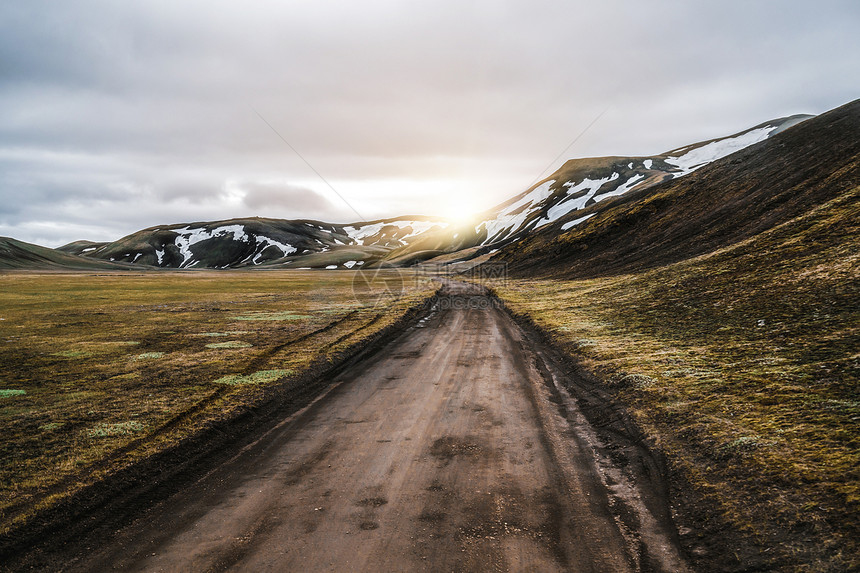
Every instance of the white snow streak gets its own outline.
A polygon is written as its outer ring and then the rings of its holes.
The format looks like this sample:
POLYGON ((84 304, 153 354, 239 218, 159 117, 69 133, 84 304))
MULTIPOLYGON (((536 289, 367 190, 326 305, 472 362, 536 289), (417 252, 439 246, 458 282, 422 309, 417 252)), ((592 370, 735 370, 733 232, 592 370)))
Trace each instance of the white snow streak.
POLYGON ((448 223, 436 221, 399 220, 356 226, 343 227, 347 234, 358 244, 363 244, 363 240, 377 234, 385 227, 394 226, 401 230, 411 226, 411 231, 404 235, 398 237, 399 241, 404 242, 435 227, 442 229, 447 227, 448 223))
POLYGON ((211 231, 204 228, 194 228, 186 227, 174 230, 178 235, 175 239, 175 243, 183 257, 183 261, 178 267, 183 268, 190 265, 194 262, 193 258, 193 254, 190 249, 191 245, 218 236, 233 235, 233 240, 244 241, 249 240, 242 225, 229 225, 227 226, 219 227, 211 231))
POLYGON ((556 180, 550 180, 540 185, 512 204, 504 208, 495 218, 483 221, 475 227, 476 232, 480 232, 482 225, 487 231, 487 239, 491 239, 502 231, 518 229, 533 212, 523 206, 534 206, 549 197, 550 193, 550 187, 556 180), (514 214, 519 208, 523 208, 521 212, 514 214))
POLYGON ((636 174, 627 181, 614 190, 594 197, 595 202, 599 202, 607 198, 624 194, 646 177, 644 174, 636 174))
MULTIPOLYGON (((664 161, 669 164, 679 168, 682 172, 674 177, 685 175, 705 165, 766 139, 777 127, 769 126, 748 131, 733 138, 721 139, 691 150, 678 156, 670 157, 664 161)), ((682 148, 676 151, 683 151, 688 148, 682 148)))
MULTIPOLYGON (((196 228, 186 227, 174 230, 178 235, 175 239, 175 243, 184 258, 178 267, 183 268, 189 266, 195 262, 193 253, 191 251, 191 246, 199 242, 216 237, 225 237, 231 234, 234 241, 250 242, 250 238, 243 225, 226 225, 210 230, 200 227, 196 228)), ((295 247, 264 236, 255 236, 255 245, 257 253, 253 258, 253 263, 257 264, 263 251, 270 246, 275 246, 282 252, 282 256, 287 256, 298 251, 295 247)), ((160 264, 165 252, 157 252, 160 264)))
POLYGON ((582 217, 566 223, 562 225, 561 229, 564 231, 569 229, 583 222, 596 215, 596 213, 592 213, 582 217))
POLYGON ((569 181, 563 185, 568 188, 567 195, 573 195, 581 191, 588 190, 586 194, 580 197, 563 200, 549 209, 547 213, 547 217, 538 223, 535 228, 538 228, 555 221, 572 211, 581 209, 585 207, 589 201, 603 185, 620 177, 619 173, 614 173, 610 176, 605 178, 594 180, 587 178, 577 184, 569 181))
POLYGON ((281 250, 283 256, 287 256, 297 251, 296 248, 288 244, 281 243, 268 237, 258 236, 256 238, 256 249, 258 252, 254 257, 252 262, 257 265, 259 260, 262 256, 262 252, 270 246, 274 246, 281 250))
POLYGON ((575 199, 564 200, 548 209, 546 217, 534 227, 538 228, 555 221, 573 211, 585 208, 592 198, 597 203, 609 197, 624 194, 646 177, 644 174, 636 174, 612 191, 596 195, 597 191, 606 183, 620 178, 618 172, 609 177, 597 180, 586 179, 570 188, 568 194, 573 194, 588 189, 588 193, 575 199))

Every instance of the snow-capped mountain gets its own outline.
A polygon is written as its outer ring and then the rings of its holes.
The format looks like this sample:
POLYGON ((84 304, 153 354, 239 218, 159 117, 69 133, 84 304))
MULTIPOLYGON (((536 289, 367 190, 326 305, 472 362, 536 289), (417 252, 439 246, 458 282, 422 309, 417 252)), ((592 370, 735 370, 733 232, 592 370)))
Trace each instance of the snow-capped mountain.
MULTIPOLYGON (((821 252, 830 252, 847 264, 856 249, 847 248, 856 242, 856 229, 846 221, 857 220, 857 187, 860 177, 860 99, 782 131, 772 123, 731 138, 678 149, 664 154, 663 162, 678 168, 680 173, 667 182, 570 212, 557 221, 530 231, 515 242, 499 248, 492 260, 506 264, 511 276, 546 276, 578 278, 634 273, 734 248, 734 255, 723 255, 727 276, 752 277, 759 271, 754 264, 729 262, 755 252, 758 259, 780 267, 797 269, 796 277, 807 277, 806 265, 814 265, 821 252), (779 252, 784 264, 776 265, 770 255, 779 252), (764 138, 760 143, 735 151, 742 144, 764 138)), ((767 293, 769 279, 756 277, 757 288, 767 293)), ((663 292, 670 297, 674 288, 666 284, 663 292)), ((534 228, 544 220, 538 211, 534 228)), ((696 283, 702 276, 685 274, 696 283)), ((689 301, 687 308, 695 308, 699 301, 689 301)), ((631 180, 623 172, 617 180, 631 180)))
POLYGON ((348 225, 329 224, 316 221, 292 221, 273 219, 249 218, 154 227, 140 231, 111 243, 94 243, 80 241, 58 248, 65 252, 104 260, 172 268, 231 268, 272 264, 296 266, 311 255, 316 256, 311 266, 342 267, 350 268, 378 258, 393 249, 406 246, 414 236, 432 229, 443 229, 449 223, 418 218, 400 218, 348 225))
POLYGON ((491 252, 565 217, 561 230, 565 231, 593 216, 600 209, 591 207, 608 199, 687 175, 708 164, 768 138, 810 117, 797 115, 768 122, 733 135, 685 146, 652 157, 606 157, 569 160, 556 172, 531 188, 481 215, 477 223, 466 226, 454 226, 445 221, 422 217, 403 217, 342 225, 306 220, 295 221, 275 219, 253 218, 161 226, 145 229, 111 243, 73 242, 58 249, 64 252, 107 261, 171 268, 233 268, 267 266, 294 268, 357 268, 381 264, 408 265, 425 261, 448 262, 469 259, 491 252), (576 211, 588 210, 576 218, 576 211))
POLYGON ((560 219, 570 213, 636 189, 643 189, 665 181, 684 176, 708 164, 768 138, 810 117, 806 115, 796 115, 767 122, 730 136, 689 145, 652 157, 608 157, 570 160, 552 175, 532 188, 484 214, 484 218, 475 228, 477 235, 487 234, 481 244, 488 245, 505 242, 560 219))

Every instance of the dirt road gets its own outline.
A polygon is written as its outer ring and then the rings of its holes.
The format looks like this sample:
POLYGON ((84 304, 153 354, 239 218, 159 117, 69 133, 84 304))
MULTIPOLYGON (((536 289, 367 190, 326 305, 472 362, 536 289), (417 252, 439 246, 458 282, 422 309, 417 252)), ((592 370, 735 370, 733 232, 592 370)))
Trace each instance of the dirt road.
POLYGON ((576 571, 617 572, 641 570, 682 572, 687 569, 677 550, 657 478, 633 448, 602 443, 559 383, 560 372, 524 332, 486 296, 454 284, 430 315, 362 365, 339 377, 334 387, 305 410, 284 421, 195 484, 144 513, 137 520, 69 569, 92 571, 576 571))

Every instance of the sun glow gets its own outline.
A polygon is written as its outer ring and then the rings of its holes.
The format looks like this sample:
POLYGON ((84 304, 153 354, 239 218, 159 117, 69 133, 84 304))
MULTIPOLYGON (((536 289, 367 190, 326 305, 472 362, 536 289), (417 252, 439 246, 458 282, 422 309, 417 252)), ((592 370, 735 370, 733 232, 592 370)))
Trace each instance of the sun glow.
POLYGON ((439 203, 437 206, 436 211, 453 225, 457 226, 461 226, 473 223, 478 219, 481 209, 473 193, 466 189, 461 185, 454 185, 443 194, 439 194, 439 203))
POLYGON ((464 225, 472 222, 477 219, 477 210, 471 205, 466 202, 452 199, 445 208, 442 213, 443 217, 455 225, 464 225))

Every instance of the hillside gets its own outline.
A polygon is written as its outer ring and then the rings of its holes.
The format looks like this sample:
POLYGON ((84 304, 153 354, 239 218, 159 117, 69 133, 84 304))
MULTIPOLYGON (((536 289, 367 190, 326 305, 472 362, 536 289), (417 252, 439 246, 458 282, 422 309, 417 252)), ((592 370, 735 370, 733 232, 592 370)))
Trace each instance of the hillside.
POLYGON ((564 231, 605 207, 604 201, 633 192, 645 192, 658 184, 687 176, 710 163, 775 135, 811 117, 807 115, 795 115, 766 122, 736 134, 689 145, 650 157, 606 157, 571 159, 554 173, 522 193, 479 215, 476 223, 421 235, 408 245, 393 250, 386 260, 398 264, 411 264, 422 261, 445 263, 481 256, 526 237, 572 213, 581 215, 566 220, 564 231))
POLYGON ((533 188, 501 205, 476 227, 477 232, 486 231, 487 239, 485 244, 496 244, 552 223, 572 212, 584 209, 605 200, 636 190, 644 190, 659 183, 683 177, 721 158, 766 139, 811 117, 796 115, 767 122, 739 133, 690 145, 650 157, 601 157, 569 160, 558 170, 533 188))
POLYGON ((860 473, 860 394, 860 365, 856 349, 860 348, 860 250, 860 184, 806 214, 715 253, 633 274, 585 279, 508 279, 497 291, 516 313, 534 321, 572 362, 571 368, 626 406, 646 435, 666 456, 675 485, 679 526, 701 532, 683 540, 690 552, 702 558, 701 571, 848 571, 860 565, 860 473), (735 547, 735 555, 719 551, 723 544, 735 547))
POLYGON ((608 203, 607 208, 565 233, 560 228, 574 218, 562 219, 498 254, 509 263, 510 277, 496 289, 515 313, 537 324, 581 376, 626 407, 646 436, 666 457, 674 486, 678 525, 700 532, 682 540, 703 571, 848 571, 860 568, 860 474, 860 394, 860 327, 860 102, 852 102, 683 178, 608 203), (735 547, 734 556, 718 549, 723 543, 735 547))
POLYGON ((501 252, 497 259, 508 262, 512 272, 522 275, 538 273, 571 278, 630 272, 667 264, 702 254, 750 237, 800 215, 812 208, 833 199, 860 181, 860 101, 855 101, 712 163, 684 177, 661 183, 648 189, 634 190, 599 209, 593 207, 562 217, 501 252))
POLYGON ((5 237, 0 237, 0 270, 26 269, 31 270, 70 270, 123 269, 127 270, 129 266, 87 258, 32 244, 5 237))

